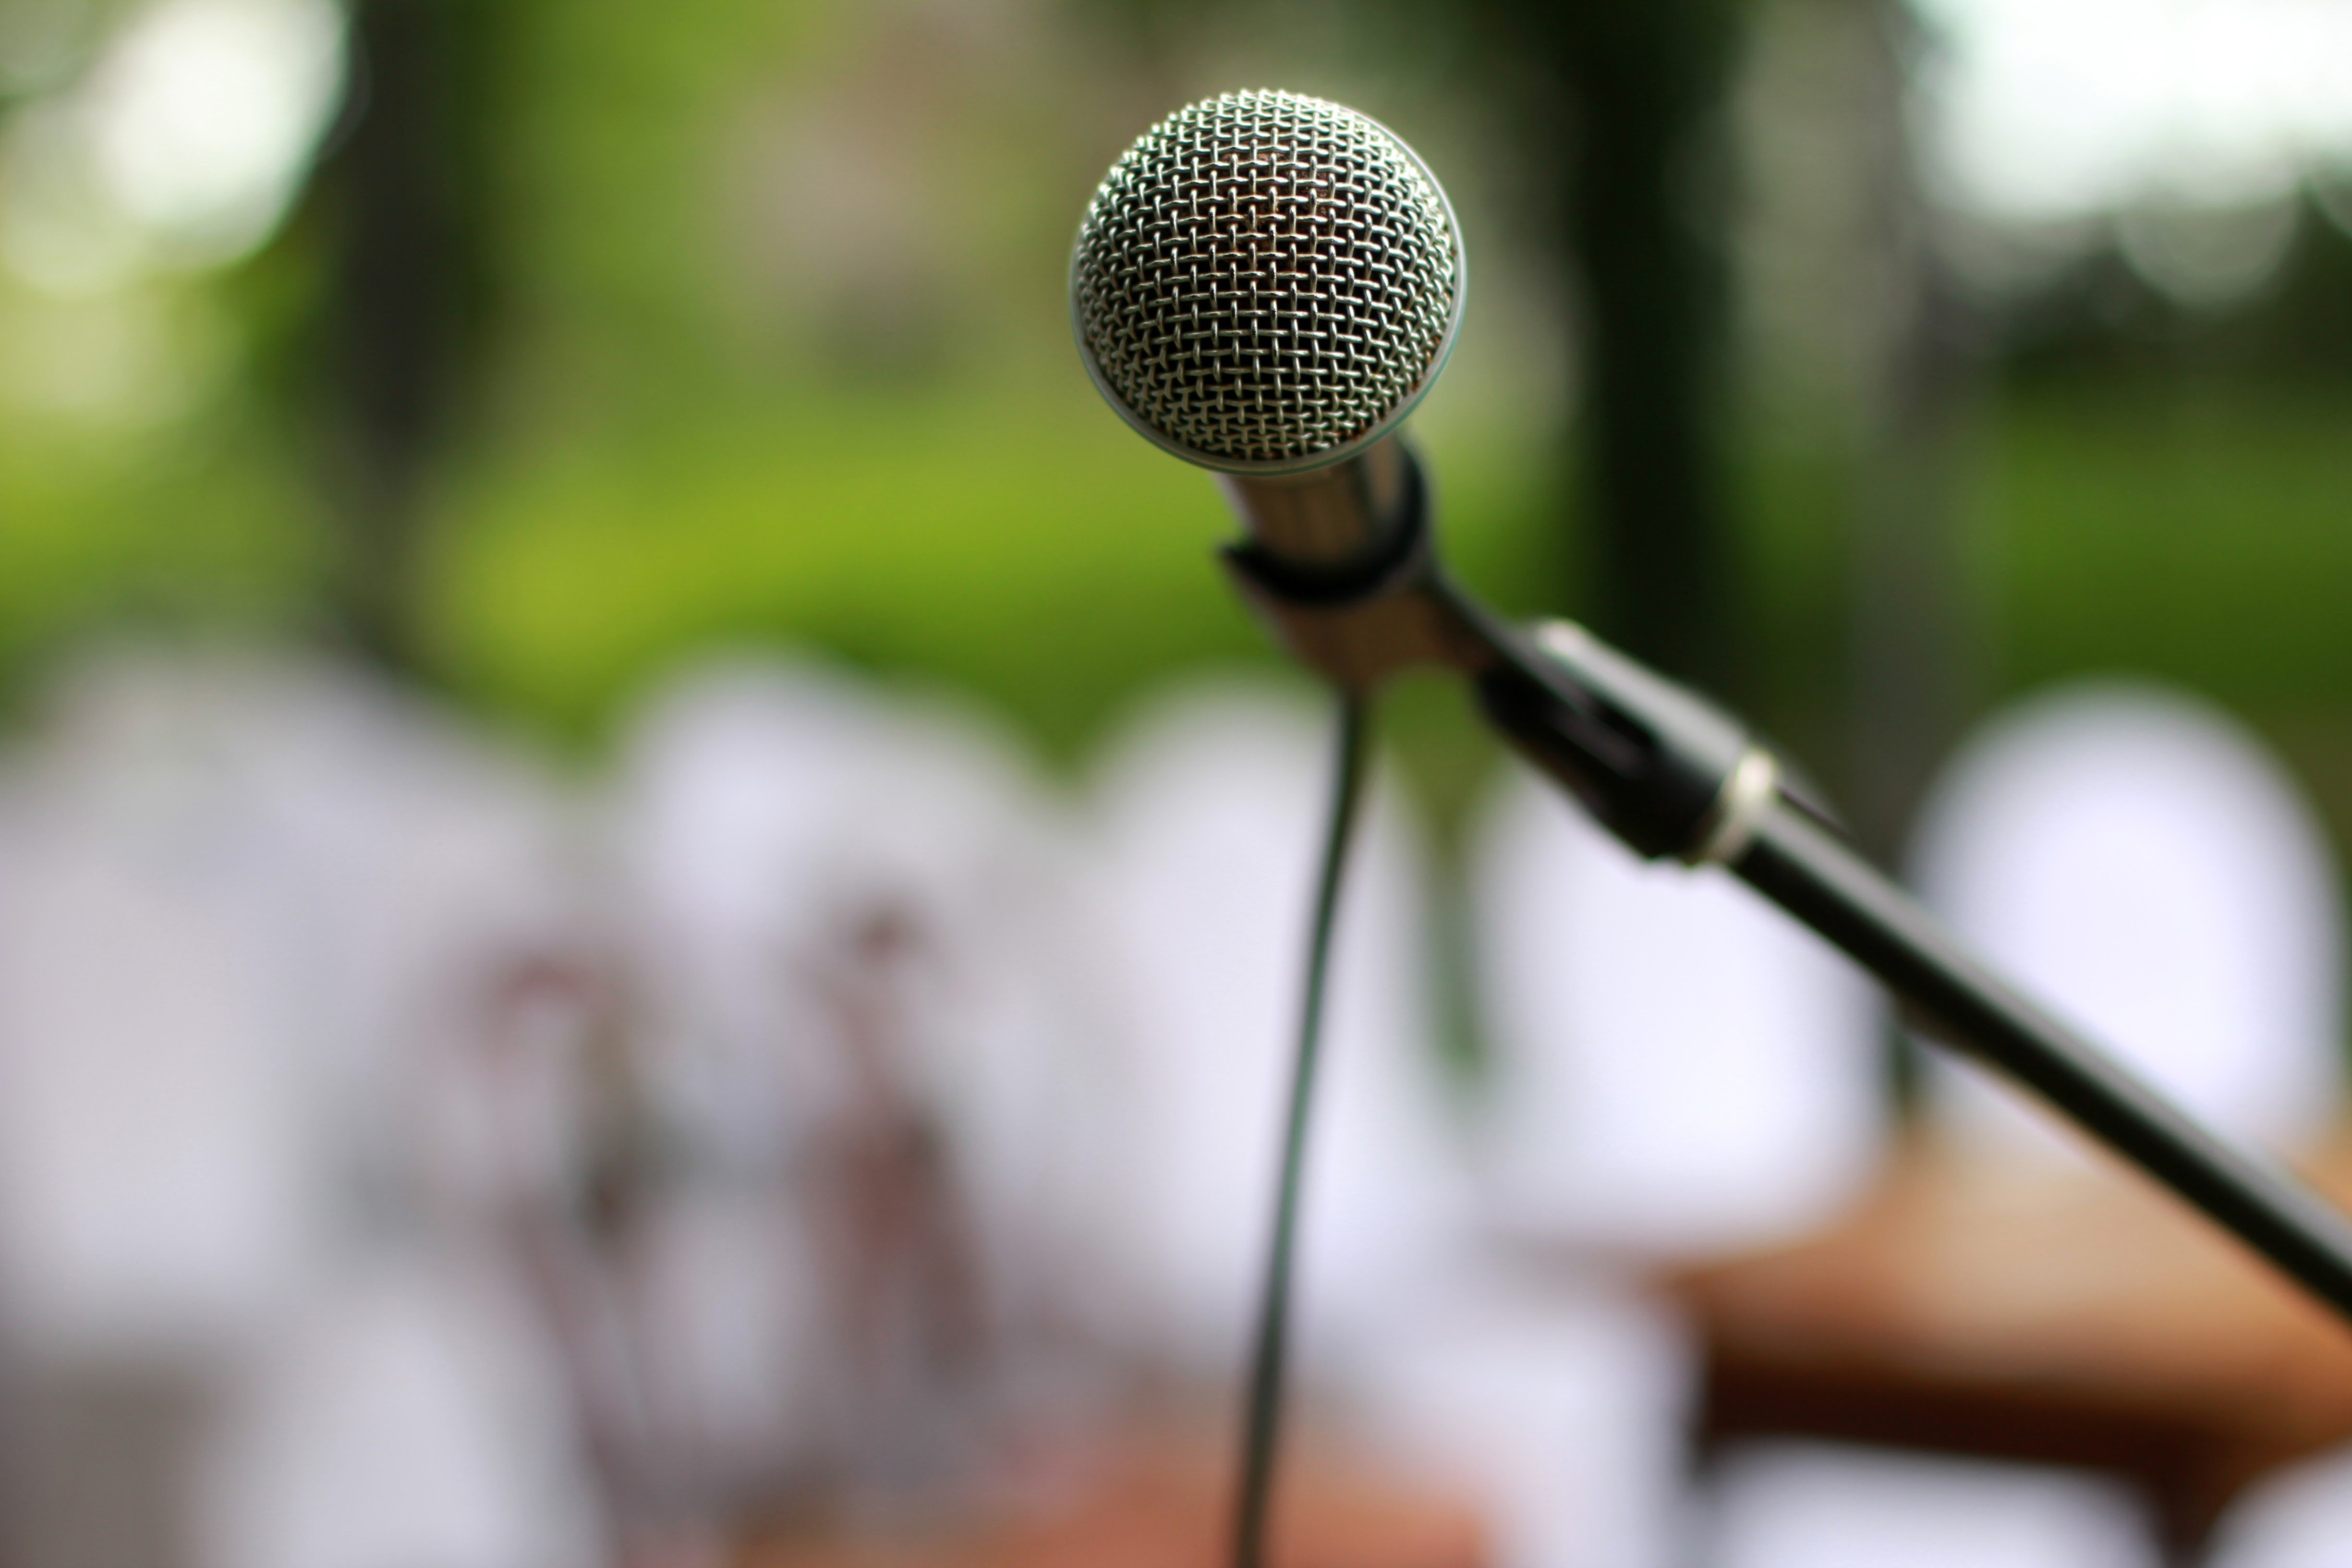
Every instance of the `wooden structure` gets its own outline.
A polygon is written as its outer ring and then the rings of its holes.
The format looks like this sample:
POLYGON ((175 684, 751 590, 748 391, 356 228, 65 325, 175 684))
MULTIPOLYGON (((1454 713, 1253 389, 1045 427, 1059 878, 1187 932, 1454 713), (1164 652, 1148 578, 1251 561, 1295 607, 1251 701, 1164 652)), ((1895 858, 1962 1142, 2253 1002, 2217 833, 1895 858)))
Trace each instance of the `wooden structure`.
MULTIPOLYGON (((1842 1223, 1804 1241, 1684 1270, 1672 1283, 1699 1325, 1706 1358, 1699 1437, 1704 1447, 1759 1435, 1826 1438, 2108 1470, 2133 1481, 2150 1500, 2172 1560, 2192 1561, 2222 1510, 2247 1484, 2284 1464, 2352 1439, 2352 1331, 2205 1220, 2144 1179, 2106 1163, 2080 1171, 2007 1168, 1922 1148, 1898 1161, 1874 1196, 1842 1223)), ((2352 1139, 2313 1161, 2306 1173, 2338 1202, 2352 1198, 2352 1139)))

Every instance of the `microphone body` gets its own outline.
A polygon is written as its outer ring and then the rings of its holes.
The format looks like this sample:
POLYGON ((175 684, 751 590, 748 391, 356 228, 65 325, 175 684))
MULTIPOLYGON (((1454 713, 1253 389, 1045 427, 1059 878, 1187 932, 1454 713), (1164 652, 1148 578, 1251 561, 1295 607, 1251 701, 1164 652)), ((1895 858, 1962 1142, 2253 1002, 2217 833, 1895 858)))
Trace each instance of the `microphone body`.
POLYGON ((1417 464, 1399 436, 1392 434, 1341 461, 1292 475, 1221 472, 1215 477, 1227 500, 1257 546, 1303 574, 1343 576, 1391 549, 1413 520, 1421 481, 1417 464))

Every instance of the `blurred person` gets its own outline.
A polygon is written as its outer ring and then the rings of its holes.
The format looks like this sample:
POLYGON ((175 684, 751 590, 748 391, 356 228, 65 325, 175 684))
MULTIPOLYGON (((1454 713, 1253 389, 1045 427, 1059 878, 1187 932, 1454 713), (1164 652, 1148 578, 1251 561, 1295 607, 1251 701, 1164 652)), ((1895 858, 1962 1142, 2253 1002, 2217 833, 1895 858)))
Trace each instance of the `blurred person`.
POLYGON ((1526 1489, 1549 1503, 1548 1539, 1610 1541, 1612 1550, 1528 1561, 1686 1563, 1697 1544, 1695 1495, 1685 1494, 1694 1351, 1641 1295, 1642 1275, 1670 1264, 1765 1245, 1824 1223, 1855 1201, 1878 1168, 1887 1138, 1873 989, 1843 958, 1714 868, 1642 861, 1590 820, 1552 782, 1514 765, 1499 775, 1473 821, 1468 868, 1486 1061, 1475 1149, 1483 1213, 1513 1250, 1550 1265, 1549 1289, 1528 1292, 1481 1373, 1490 1400, 1534 1401, 1528 1376, 1550 1365, 1549 1422, 1570 1432, 1593 1485, 1526 1489), (1557 1343, 1572 1331, 1612 1354, 1555 1351, 1548 1358, 1530 1329, 1557 1343))
MULTIPOLYGON (((1130 1210, 1119 1266, 1138 1293, 1152 1342, 1187 1377, 1237 1378, 1252 1294, 1259 1282, 1292 1056, 1317 852, 1331 769, 1327 727, 1313 708, 1260 686, 1198 683, 1149 702, 1108 744, 1093 785, 1099 861, 1093 896, 1116 963, 1129 1054, 1110 1112, 1125 1121, 1116 1164, 1103 1174, 1130 1210)), ((1301 1223, 1301 1343, 1328 1356, 1369 1331, 1398 1298, 1455 1262, 1467 1202, 1435 1046, 1425 947, 1425 871, 1395 779, 1376 777, 1341 890, 1324 1056, 1301 1223)))
POLYGON ((53 689, 47 720, 16 751, 0 802, 0 856, 10 867, 0 910, 0 1325, 19 1388, 9 1427, 16 1553, 27 1563, 388 1564, 425 1550, 437 1562, 508 1568, 593 1557, 601 1527, 576 1468, 569 1414, 512 1276, 468 1228, 436 1211, 416 1103, 471 966, 543 940, 567 918, 550 795, 534 779, 367 678, 291 656, 131 650, 83 663, 53 689), (399 1500, 397 1508, 353 1509, 360 1497, 399 1500))
POLYGON ((670 1164, 648 1209, 634 1264, 652 1431, 685 1488, 717 1514, 835 1517, 886 1531, 971 1505, 1002 1450, 1083 1394, 1091 1289, 1070 1214, 1086 1197, 1070 1164, 1092 1124, 1087 936, 1069 921, 1057 809, 1013 745, 973 714, 809 664, 775 658, 708 668, 683 678, 650 704, 634 730, 614 819, 649 1016, 643 1072, 670 1164))
MULTIPOLYGON (((1916 826, 1911 860, 1922 898, 1990 961, 2109 1046, 2197 1117, 2231 1135, 2290 1152, 2307 1149, 2340 1113, 2344 919, 2328 839, 2295 782, 2256 735, 2219 709, 2185 692, 2142 681, 2090 680, 2035 695, 1986 722, 1947 766, 1916 826)), ((1969 1064, 1937 1061, 1931 1078, 1938 1118, 1969 1148, 2050 1150, 2049 1112, 2021 1110, 2017 1092, 1969 1064)))
MULTIPOLYGON (((1497 1568, 1632 1568, 1677 1560, 1688 1349, 1673 1321, 1631 1291, 1599 1280, 1563 1289, 1518 1278, 1495 1259, 1476 1219, 1451 1086, 1438 1060, 1426 965, 1426 881, 1404 800, 1393 779, 1378 776, 1341 891, 1321 1079, 1312 1116, 1300 1230, 1297 1319, 1299 1464, 1349 1437, 1339 1450, 1475 1510, 1497 1568)), ((1131 1055, 1107 1110, 1126 1130, 1100 1179, 1128 1214, 1114 1258, 1177 1407, 1206 1398, 1218 1412, 1237 1388, 1266 1241, 1330 750, 1327 721, 1288 695, 1235 682, 1180 687, 1143 709, 1111 743, 1096 778, 1098 918, 1113 938, 1131 1055)))
POLYGON ((305 786, 316 805, 314 852, 334 873, 333 904, 319 917, 335 942, 333 979, 357 1047, 334 1104, 337 1147, 352 1154, 355 1227, 327 1285, 232 1402, 210 1474, 224 1561, 301 1568, 431 1561, 457 1564, 572 1563, 604 1556, 612 1491, 594 1346, 583 1344, 534 1224, 574 1226, 597 1156, 600 1004, 608 986, 574 811, 549 779, 426 712, 379 695, 373 711, 354 695, 341 705, 359 718, 335 745, 319 742, 320 773, 305 786))
MULTIPOLYGON (((1820 1318, 1836 1284, 1886 1299, 1885 1340, 1817 1374, 1834 1381, 1876 1358, 1876 1392, 1846 1397, 1934 1447, 1948 1441, 1955 1410, 1972 1411, 1968 1450, 2040 1458, 2079 1453, 2082 1466, 2125 1469, 2126 1476, 1825 1447, 1754 1446, 1730 1458, 1718 1514, 1725 1561, 1945 1561, 1985 1528, 2000 1533, 1967 1551, 2020 1561, 2155 1561, 2158 1523, 2175 1554, 2192 1546, 2210 1519, 2195 1488, 2169 1469, 2043 1430, 2172 1425, 2263 1452, 2240 1390, 2246 1349, 2231 1342, 2224 1266, 2113 1220, 2069 1240, 2063 1216, 2128 1174, 2087 1160, 2081 1135, 2004 1079, 1940 1050, 1927 1069, 1936 1140, 1908 1171, 1916 1196, 1893 1237, 1920 1261, 1969 1258, 1970 1225, 2008 1235, 2045 1218, 2045 1245, 1983 1253, 1972 1268, 1870 1270, 1892 1256, 1849 1240, 1808 1273, 1791 1252, 1777 1286, 1754 1286, 1785 1313, 1820 1318), (1995 1387, 2041 1362, 2047 1388, 1995 1387), (1940 1346, 1914 1373, 1899 1365, 1905 1345, 1940 1346), (2087 1332, 2123 1349, 2105 1359, 2075 1342, 2087 1332)), ((2342 918, 2325 837, 2289 776, 2238 722, 2200 700, 2147 682, 2084 681, 2032 697, 1988 721, 1947 765, 1916 827, 1911 858, 1922 897, 1964 940, 2209 1124, 2246 1142, 2307 1153, 2338 1114, 2342 918)))
POLYGON ((1571 1252, 1652 1263, 1763 1245, 1825 1222, 1855 1199, 1877 1169, 1887 1137, 1874 987, 1848 961, 1717 868, 1642 861, 1596 826, 1550 781, 1513 766, 1497 781, 1475 823, 1471 865, 1481 1007, 1490 1052, 1481 1152, 1489 1201, 1500 1225, 1521 1239, 1571 1252))

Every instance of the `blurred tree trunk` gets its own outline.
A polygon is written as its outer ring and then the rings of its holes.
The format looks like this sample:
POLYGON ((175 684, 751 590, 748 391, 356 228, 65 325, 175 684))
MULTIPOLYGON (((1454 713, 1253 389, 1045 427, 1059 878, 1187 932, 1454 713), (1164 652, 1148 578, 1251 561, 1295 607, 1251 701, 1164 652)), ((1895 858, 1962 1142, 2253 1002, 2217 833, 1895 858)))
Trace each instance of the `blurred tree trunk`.
MULTIPOLYGON (((1869 9, 1882 46, 1871 123, 1858 129, 1883 153, 1869 193, 1875 246, 1885 279, 1885 324, 1870 376, 1856 503, 1849 521, 1845 806, 1858 840, 1881 865, 1902 869, 1916 814, 1981 697, 1983 612, 1969 550, 1964 444, 1981 377, 1981 322, 1936 254, 1905 99, 1917 25, 1900 0, 1848 0, 1869 9)), ((1885 1058, 1893 1100, 1906 1112, 1918 1109, 1924 1058, 1920 1047, 1890 1019, 1885 1058)))
POLYGON ((347 133, 321 168, 320 194, 333 237, 325 343, 339 499, 346 530, 333 608, 348 635, 363 652, 397 670, 415 671, 418 538, 436 464, 458 430, 473 388, 487 264, 483 177, 488 165, 488 21, 495 8, 449 0, 361 0, 354 12, 354 108, 347 133))
POLYGON ((1744 695, 1744 636, 1727 486, 1730 155, 1725 102, 1739 31, 1737 0, 1489 0, 1521 69, 1534 71, 1533 140, 1559 150, 1529 164, 1556 203, 1561 240, 1579 276, 1582 443, 1576 465, 1587 524, 1591 617, 1599 630, 1673 675, 1730 699, 1744 695))
POLYGON ((1980 612, 1967 546, 1962 446, 1980 372, 1976 314, 1935 255, 1905 107, 1906 67, 1916 26, 1899 0, 1858 0, 1870 10, 1883 43, 1870 124, 1859 130, 1884 153, 1873 177, 1874 242, 1885 277, 1885 326, 1871 379, 1849 564, 1850 744, 1845 791, 1855 830, 1868 849, 1888 866, 1900 866, 1913 816, 1979 697, 1980 612))

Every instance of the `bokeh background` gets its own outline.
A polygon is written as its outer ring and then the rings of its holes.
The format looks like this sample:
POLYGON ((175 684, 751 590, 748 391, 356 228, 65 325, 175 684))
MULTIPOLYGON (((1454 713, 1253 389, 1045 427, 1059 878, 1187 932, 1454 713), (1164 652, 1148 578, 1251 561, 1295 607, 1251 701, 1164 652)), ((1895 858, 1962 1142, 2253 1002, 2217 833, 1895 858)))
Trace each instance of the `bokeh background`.
MULTIPOLYGON (((1066 757, 1139 685, 1189 660, 1260 655, 1201 555, 1224 529, 1199 478, 1157 460, 1097 409, 1068 350, 1062 278, 1068 231, 1099 173, 1140 127, 1201 93, 1259 82, 1333 95, 1408 130, 1463 209, 1477 279, 1467 342, 1422 424, 1447 488, 1448 543, 1465 575, 1515 610, 1571 610, 1764 713, 1821 773, 1900 813, 1903 780, 1863 781, 1924 691, 1940 723, 2058 674, 2119 666, 2174 676, 2230 702, 2285 749, 2342 820, 2334 559, 2346 321, 2341 19, 2324 3, 2016 13, 1992 3, 1721 5, 1643 22, 1516 6, 679 5, 659 19, 583 5, 188 8, 15 0, 6 17, 7 658, 16 686, 58 649, 112 626, 343 639, 476 709, 590 756, 631 692, 698 648, 779 637, 973 689, 1066 757)), ((1412 749, 1436 790, 1474 741, 1416 708, 1412 749)))
MULTIPOLYGON (((1756 718, 1823 787, 1881 860, 1901 865, 1937 770, 1985 714, 2063 679, 2123 674, 2197 693, 2259 736, 2315 810, 2329 887, 2352 834, 2352 11, 2345 0, 1669 0, 1640 5, 1353 0, 0 0, 0 685, 24 845, 71 837, 47 812, 146 766, 101 742, 278 702, 292 737, 333 731, 340 762, 218 798, 324 795, 403 768, 432 774, 387 837, 467 861, 467 814, 512 784, 448 782, 514 765, 556 796, 606 910, 499 983, 572 1009, 574 1061, 602 1062, 609 948, 667 884, 611 870, 705 807, 645 758, 695 674, 775 661, 979 719, 1048 792, 1087 789, 1140 703, 1206 671, 1304 700, 1210 561, 1233 527, 1207 479, 1134 437, 1089 387, 1070 342, 1065 273, 1076 221, 1106 167, 1150 122, 1205 94, 1265 85, 1339 99, 1397 129, 1443 180, 1464 222, 1473 282, 1463 343, 1413 427, 1439 481, 1445 551, 1460 578, 1513 615, 1570 614, 1756 718), (289 696, 253 669, 334 669, 337 695, 289 696), (349 741, 386 703, 439 740, 349 741), (614 850, 610 820, 643 806, 645 843, 614 850)), ((1425 835, 1433 1054, 1461 1096, 1495 1052, 1466 887, 1502 757, 1452 684, 1412 680, 1383 705, 1390 784, 1425 835)), ((720 1528, 816 1493, 669 1475, 609 1429, 582 1436, 608 1490, 583 1559, 713 1562, 720 1528)), ((114 1476, 180 1475, 180 1373, 57 1384, 26 1350, 26 1410, 111 1411, 23 1473, 101 1453, 114 1476)), ((661 1161, 556 1093, 487 1089, 460 1076, 449 1094, 572 1107, 597 1157, 549 1154, 583 1214, 661 1161)), ((25 1525, 24 1563, 196 1561, 168 1521, 84 1558, 25 1525)), ((877 907, 835 957, 870 980, 922 945, 877 907)), ((1916 1056, 1874 1018, 1871 1079, 1895 1102, 1920 1093, 1916 1056)), ((490 920, 458 874, 400 940, 490 920)), ((265 1568, 376 1564, 301 1534, 265 1568)), ((518 1568, 554 1558, 454 1548, 406 1568, 518 1568)), ((90 941, 142 973, 138 929, 92 918, 90 941)), ((73 1049, 32 1029, 20 1053, 73 1049)))

